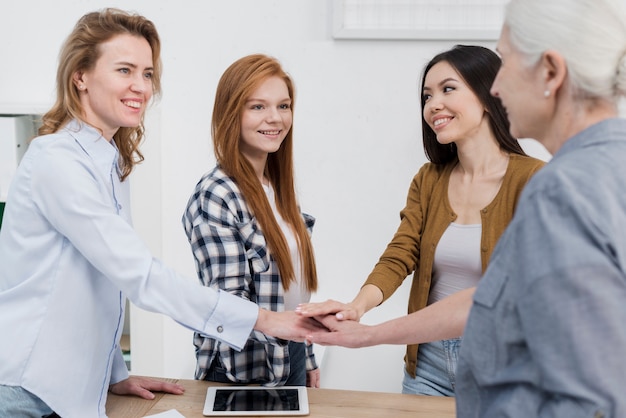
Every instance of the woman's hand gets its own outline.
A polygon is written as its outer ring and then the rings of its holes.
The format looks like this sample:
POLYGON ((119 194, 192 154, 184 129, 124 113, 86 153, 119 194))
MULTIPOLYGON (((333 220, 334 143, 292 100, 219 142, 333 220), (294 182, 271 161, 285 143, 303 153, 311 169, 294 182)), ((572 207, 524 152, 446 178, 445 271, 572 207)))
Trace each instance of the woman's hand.
POLYGON ((306 382, 306 386, 308 387, 315 388, 319 388, 320 386, 320 370, 321 369, 317 368, 316 369, 307 371, 306 382))
POLYGON ((277 312, 271 311, 264 309, 259 309, 259 315, 254 328, 259 331, 263 332, 264 334, 288 340, 299 342, 306 342, 306 336, 312 332, 329 332, 325 327, 313 318, 303 316, 293 311, 277 312))
POLYGON ((312 343, 323 345, 336 345, 351 348, 357 348, 371 346, 380 343, 376 339, 375 327, 362 324, 356 321, 348 320, 338 321, 334 315, 329 315, 315 318, 326 327, 331 332, 313 332, 306 338, 312 343))
POLYGON ((322 317, 334 314, 334 317, 340 321, 345 320, 360 321, 361 317, 368 311, 374 307, 379 305, 383 300, 383 293, 379 288, 370 284, 363 286, 354 300, 349 303, 343 303, 330 299, 324 302, 318 303, 304 303, 299 305, 294 311, 305 317, 322 317))
POLYGON ((363 313, 358 310, 356 306, 351 303, 343 303, 330 299, 326 301, 318 303, 303 303, 298 305, 295 310, 298 313, 306 317, 321 317, 332 314, 339 320, 350 320, 359 321, 363 313))
POLYGON ((143 377, 131 376, 129 378, 109 386, 109 392, 119 395, 132 395, 151 400, 155 398, 154 392, 164 392, 179 395, 183 394, 185 390, 181 385, 143 377))

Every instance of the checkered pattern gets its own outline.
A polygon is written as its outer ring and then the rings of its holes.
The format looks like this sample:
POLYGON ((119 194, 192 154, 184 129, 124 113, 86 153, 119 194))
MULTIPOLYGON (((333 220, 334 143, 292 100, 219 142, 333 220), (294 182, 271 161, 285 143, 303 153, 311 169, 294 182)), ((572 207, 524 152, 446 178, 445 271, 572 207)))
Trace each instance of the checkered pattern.
MULTIPOLYGON (((234 181, 218 167, 204 175, 197 185, 185 211, 182 221, 193 252, 200 281, 206 286, 225 290, 242 298, 255 302, 262 308, 274 311, 284 311, 283 289, 277 265, 269 253, 264 236, 234 181)), ((194 338, 197 360, 196 379, 203 380, 218 351, 230 379, 235 382, 263 382, 269 386, 285 384, 290 372, 287 341, 268 336, 254 330, 242 351, 238 352, 214 339, 195 333, 194 338)), ((307 346, 307 371, 317 367, 311 346, 307 346)), ((314 222, 312 217, 302 214, 310 232, 314 222)))

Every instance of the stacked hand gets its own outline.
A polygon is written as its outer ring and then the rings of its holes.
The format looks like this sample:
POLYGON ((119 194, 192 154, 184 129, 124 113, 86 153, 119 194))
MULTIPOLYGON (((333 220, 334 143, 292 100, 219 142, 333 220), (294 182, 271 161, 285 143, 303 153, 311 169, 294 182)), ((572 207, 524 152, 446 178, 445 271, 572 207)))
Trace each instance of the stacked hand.
POLYGON ((316 303, 300 304, 296 309, 297 313, 304 317, 313 318, 324 326, 323 330, 317 329, 307 335, 307 342, 323 345, 338 345, 351 348, 362 347, 372 345, 369 340, 373 327, 363 325, 358 322, 362 314, 351 304, 346 304, 332 300, 328 300, 324 302, 316 303))

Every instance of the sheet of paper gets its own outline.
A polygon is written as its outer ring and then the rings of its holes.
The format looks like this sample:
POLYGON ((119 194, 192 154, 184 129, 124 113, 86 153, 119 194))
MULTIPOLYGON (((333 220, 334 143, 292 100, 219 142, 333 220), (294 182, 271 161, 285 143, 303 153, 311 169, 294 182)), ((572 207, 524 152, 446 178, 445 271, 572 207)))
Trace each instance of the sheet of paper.
POLYGON ((153 415, 145 416, 147 418, 147 417, 152 418, 186 418, 176 410, 172 409, 164 412, 153 415))

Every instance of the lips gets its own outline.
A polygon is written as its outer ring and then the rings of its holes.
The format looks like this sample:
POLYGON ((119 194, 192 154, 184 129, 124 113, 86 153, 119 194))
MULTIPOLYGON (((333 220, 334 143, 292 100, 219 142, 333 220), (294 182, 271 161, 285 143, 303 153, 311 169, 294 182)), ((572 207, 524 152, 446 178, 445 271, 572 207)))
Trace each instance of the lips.
POLYGON ((129 107, 136 109, 140 109, 142 105, 142 103, 141 101, 133 100, 122 100, 122 103, 129 107))
POLYGON ((453 118, 449 117, 443 117, 445 118, 440 118, 433 121, 433 126, 435 126, 436 127, 448 122, 453 118))

